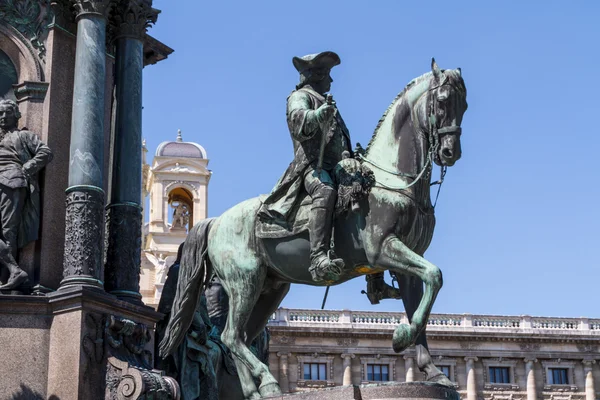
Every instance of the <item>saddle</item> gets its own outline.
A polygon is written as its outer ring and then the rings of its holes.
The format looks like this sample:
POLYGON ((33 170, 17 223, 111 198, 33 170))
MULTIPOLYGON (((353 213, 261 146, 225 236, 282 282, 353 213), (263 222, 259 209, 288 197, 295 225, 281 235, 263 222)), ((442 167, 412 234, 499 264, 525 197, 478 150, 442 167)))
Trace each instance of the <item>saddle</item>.
MULTIPOLYGON (((335 217, 351 212, 359 212, 360 200, 368 195, 375 182, 374 174, 368 167, 357 160, 349 157, 349 152, 345 156, 335 167, 333 177, 338 191, 335 212, 335 217)), ((299 199, 293 207, 288 220, 263 220, 257 217, 255 233, 258 238, 285 238, 299 234, 308 230, 309 217, 311 210, 312 199, 304 190, 299 199)), ((264 195, 258 198, 262 202, 267 197, 264 195)))

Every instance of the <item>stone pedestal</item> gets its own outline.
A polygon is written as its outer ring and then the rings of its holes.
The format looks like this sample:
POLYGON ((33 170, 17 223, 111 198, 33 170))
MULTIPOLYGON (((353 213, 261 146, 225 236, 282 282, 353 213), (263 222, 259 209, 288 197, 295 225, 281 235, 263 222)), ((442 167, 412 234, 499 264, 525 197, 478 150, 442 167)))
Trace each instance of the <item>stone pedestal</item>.
POLYGON ((311 400, 407 400, 411 399, 416 400, 426 399, 457 400, 461 399, 458 392, 452 388, 429 382, 407 382, 403 383, 395 382, 387 382, 389 383, 362 385, 361 386, 353 385, 330 388, 308 392, 292 394, 274 397, 268 399, 311 400))
POLYGON ((148 307, 135 305, 121 300, 98 289, 83 287, 74 287, 61 290, 44 297, 30 296, 0 296, 0 345, 3 361, 0 365, 0 392, 7 398, 87 399, 124 398, 125 389, 140 395, 136 398, 167 388, 166 398, 177 399, 178 387, 175 381, 152 369, 153 331, 155 323, 162 315, 148 307))

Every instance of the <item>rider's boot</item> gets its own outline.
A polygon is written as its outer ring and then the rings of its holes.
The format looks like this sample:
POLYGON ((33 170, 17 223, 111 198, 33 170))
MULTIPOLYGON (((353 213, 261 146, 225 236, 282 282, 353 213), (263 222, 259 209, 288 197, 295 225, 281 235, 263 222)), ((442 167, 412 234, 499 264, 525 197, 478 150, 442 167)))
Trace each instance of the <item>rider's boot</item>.
POLYGON ((336 193, 334 189, 328 187, 314 195, 312 201, 312 207, 309 219, 310 251, 311 263, 309 270, 313 279, 315 282, 328 281, 336 281, 341 273, 344 266, 343 260, 336 257, 330 247, 333 222, 333 215, 336 197, 336 193))

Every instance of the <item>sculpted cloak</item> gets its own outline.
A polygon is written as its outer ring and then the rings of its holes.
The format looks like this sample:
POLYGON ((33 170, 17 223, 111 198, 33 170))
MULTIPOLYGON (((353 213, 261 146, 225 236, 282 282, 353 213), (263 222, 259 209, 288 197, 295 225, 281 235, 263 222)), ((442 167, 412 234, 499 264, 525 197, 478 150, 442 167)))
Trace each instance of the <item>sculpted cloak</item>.
MULTIPOLYGON (((272 191, 264 201, 258 214, 263 221, 285 223, 289 220, 291 212, 296 204, 302 200, 304 191, 303 180, 306 172, 317 167, 322 134, 320 124, 317 120, 316 111, 326 101, 325 97, 308 87, 303 87, 291 93, 287 100, 287 121, 294 148, 294 159, 289 166, 272 191)), ((324 158, 322 169, 330 172, 342 158, 342 152, 346 150, 351 153, 351 145, 349 132, 338 110, 327 134, 324 158)))

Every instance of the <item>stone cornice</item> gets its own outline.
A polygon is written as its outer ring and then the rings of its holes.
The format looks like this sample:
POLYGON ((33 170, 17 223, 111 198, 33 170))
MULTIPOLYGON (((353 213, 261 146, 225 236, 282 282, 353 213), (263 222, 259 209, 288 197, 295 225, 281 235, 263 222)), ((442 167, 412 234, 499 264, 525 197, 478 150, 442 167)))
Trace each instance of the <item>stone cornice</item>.
POLYGON ((144 40, 147 29, 152 25, 156 23, 160 10, 153 8, 151 0, 118 0, 112 10, 110 16, 110 25, 113 40, 124 37, 134 38, 140 40, 144 40))
MULTIPOLYGON (((587 345, 595 345, 596 341, 600 340, 600 336, 591 336, 583 334, 572 335, 574 336, 530 333, 524 334, 499 334, 495 332, 458 332, 454 331, 444 332, 434 332, 428 331, 427 334, 428 339, 439 340, 447 340, 458 341, 462 343, 468 343, 474 348, 477 346, 471 342, 511 342, 528 344, 535 343, 569 343, 587 345)), ((393 332, 374 329, 368 329, 354 330, 346 328, 321 328, 317 329, 313 328, 269 325, 272 336, 317 337, 327 338, 386 339, 391 339, 393 332)))

